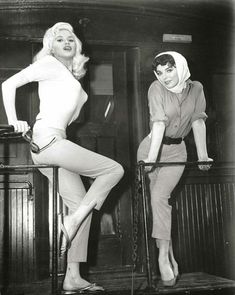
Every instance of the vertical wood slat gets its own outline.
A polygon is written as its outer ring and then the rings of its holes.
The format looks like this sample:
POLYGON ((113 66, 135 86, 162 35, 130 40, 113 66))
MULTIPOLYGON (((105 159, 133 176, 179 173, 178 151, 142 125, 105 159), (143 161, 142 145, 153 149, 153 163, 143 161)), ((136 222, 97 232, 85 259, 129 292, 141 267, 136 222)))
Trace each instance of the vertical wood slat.
POLYGON ((4 232, 4 214, 2 214, 7 201, 3 198, 7 195, 8 201, 8 205, 9 215, 8 219, 9 227, 9 247, 8 251, 9 259, 9 264, 8 268, 3 264, 4 260, 2 255, 7 255, 7 253, 4 249, 4 241, 0 239, 0 266, 1 274, 5 268, 9 270, 9 282, 12 283, 32 281, 34 278, 35 253, 34 244, 35 231, 34 233, 34 201, 30 196, 28 188, 8 188, 8 192, 6 193, 5 189, 0 189, 0 195, 1 207, 0 211, 2 216, 0 226, 0 234, 3 238, 4 232))
POLYGON ((232 237, 231 225, 234 224, 235 214, 235 188, 233 183, 222 183, 200 184, 185 184, 180 192, 175 199, 174 205, 176 210, 176 221, 172 226, 173 235, 176 230, 175 241, 176 254, 181 267, 181 272, 191 272, 202 271, 218 275, 224 275, 231 265, 231 257, 228 250, 232 250, 233 236, 232 237))
POLYGON ((0 282, 2 282, 3 278, 3 271, 4 267, 3 264, 4 260, 3 255, 4 255, 3 250, 3 242, 2 242, 4 239, 4 227, 3 229, 4 221, 4 197, 2 193, 0 193, 0 282))

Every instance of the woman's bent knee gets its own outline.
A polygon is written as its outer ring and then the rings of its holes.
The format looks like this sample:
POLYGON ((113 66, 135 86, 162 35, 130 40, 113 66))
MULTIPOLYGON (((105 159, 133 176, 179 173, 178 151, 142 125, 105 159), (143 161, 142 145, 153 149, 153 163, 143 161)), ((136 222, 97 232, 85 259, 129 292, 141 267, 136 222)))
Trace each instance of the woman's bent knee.
POLYGON ((115 169, 115 174, 117 174, 120 180, 122 178, 124 174, 124 170, 122 166, 123 165, 121 165, 118 163, 117 162, 115 169))
POLYGON ((115 161, 114 160, 111 170, 107 171, 109 172, 106 171, 107 175, 109 174, 113 174, 111 175, 118 181, 122 178, 124 174, 124 170, 122 166, 122 165, 115 161))

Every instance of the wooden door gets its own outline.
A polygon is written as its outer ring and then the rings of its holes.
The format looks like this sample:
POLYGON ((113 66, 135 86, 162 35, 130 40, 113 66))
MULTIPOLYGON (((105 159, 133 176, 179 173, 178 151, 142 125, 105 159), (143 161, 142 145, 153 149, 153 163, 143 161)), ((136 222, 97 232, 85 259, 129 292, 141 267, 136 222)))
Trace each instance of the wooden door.
MULTIPOLYGON (((88 100, 82 109, 80 117, 67 128, 68 139, 77 143, 86 148, 104 155, 113 159, 120 163, 125 168, 125 175, 118 185, 113 189, 101 210, 94 213, 91 229, 88 256, 88 269, 83 269, 93 274, 107 273, 112 277, 112 269, 116 275, 118 271, 127 273, 132 269, 132 258, 133 240, 132 236, 133 221, 132 223, 133 215, 132 211, 134 168, 136 149, 134 147, 136 139, 139 136, 137 130, 133 139, 133 130, 136 129, 136 117, 140 111, 136 101, 138 80, 138 76, 136 73, 137 64, 139 61, 139 53, 137 48, 116 48, 109 46, 91 46, 88 55, 90 58, 87 73, 81 82, 88 95, 88 100), (134 113, 137 108, 139 111, 134 113)), ((37 91, 33 91, 33 108, 32 112, 37 113, 38 105, 37 91)), ((34 55, 40 49, 41 44, 34 42, 32 51, 34 55)), ((60 260, 60 271, 64 272, 65 260, 60 260)), ((85 184, 88 188, 92 180, 83 178, 85 184)), ((65 213, 68 211, 64 208, 65 213)))
MULTIPOLYGON (((123 50, 118 50, 100 47, 91 50, 87 75, 82 83, 88 94, 88 100, 83 109, 81 114, 76 122, 69 128, 68 133, 71 139, 84 147, 109 157, 122 164, 125 170, 125 175, 118 185, 112 191, 100 212, 94 214, 91 230, 88 255, 89 269, 93 271, 103 270, 120 269, 128 269, 132 263, 131 259, 132 247, 132 202, 130 172, 131 165, 129 144, 129 116, 127 94, 126 52, 123 50)), ((90 180, 84 179, 88 186, 90 180)))

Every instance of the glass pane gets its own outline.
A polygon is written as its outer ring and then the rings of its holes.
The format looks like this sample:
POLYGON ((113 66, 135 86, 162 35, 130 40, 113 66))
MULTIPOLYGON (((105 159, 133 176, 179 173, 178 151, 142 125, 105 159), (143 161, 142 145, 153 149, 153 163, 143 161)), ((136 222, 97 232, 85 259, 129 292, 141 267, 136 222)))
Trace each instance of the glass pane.
POLYGON ((98 65, 90 65, 89 69, 90 75, 90 86, 91 94, 94 95, 113 95, 113 71, 112 64, 102 64, 98 65))

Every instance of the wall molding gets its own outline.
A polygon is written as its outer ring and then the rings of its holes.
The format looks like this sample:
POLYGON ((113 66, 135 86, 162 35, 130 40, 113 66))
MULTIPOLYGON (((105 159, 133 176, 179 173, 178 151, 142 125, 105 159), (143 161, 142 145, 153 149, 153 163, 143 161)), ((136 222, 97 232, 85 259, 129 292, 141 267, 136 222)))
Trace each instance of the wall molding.
MULTIPOLYGON (((162 5, 162 3, 154 3, 154 1, 145 3, 144 2, 138 3, 131 1, 120 2, 116 3, 111 1, 97 0, 81 0, 77 1, 73 0, 63 0, 65 1, 51 0, 46 2, 43 0, 32 1, 22 0, 9 1, 3 0, 0 6, 0 11, 10 10, 14 10, 18 12, 22 12, 27 10, 56 9, 77 9, 79 12, 84 11, 100 11, 103 13, 107 12, 108 13, 112 12, 117 13, 133 14, 137 16, 169 16, 199 20, 203 20, 208 23, 209 22, 218 24, 231 26, 231 21, 228 16, 216 18, 214 13, 218 13, 219 9, 213 11, 209 14, 204 12, 202 7, 185 5, 179 5, 179 3, 162 5)), ((228 14, 233 7, 231 1, 231 8, 227 4, 227 9, 223 14, 228 14)), ((221 5, 220 13, 224 7, 221 5)), ((214 9, 213 3, 209 3, 214 9)))

